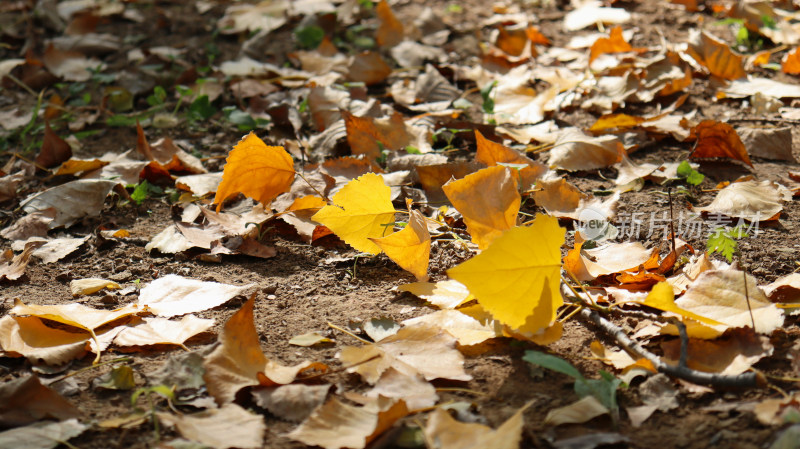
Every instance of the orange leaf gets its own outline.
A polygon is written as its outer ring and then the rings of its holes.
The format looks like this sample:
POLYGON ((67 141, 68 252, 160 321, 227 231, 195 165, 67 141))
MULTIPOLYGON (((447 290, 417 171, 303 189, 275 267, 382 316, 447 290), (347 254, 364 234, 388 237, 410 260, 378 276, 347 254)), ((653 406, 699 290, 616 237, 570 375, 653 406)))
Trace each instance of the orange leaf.
POLYGON ((241 193, 266 205, 279 195, 289 190, 295 175, 291 156, 281 146, 267 146, 261 139, 251 132, 240 141, 229 154, 224 168, 222 181, 218 187, 214 201, 217 205, 217 213, 221 208, 223 201, 230 196, 237 193, 241 193))
POLYGON ((137 151, 150 161, 154 161, 155 159, 154 155, 141 126, 138 119, 136 123, 137 131, 137 151))
POLYGON ((376 5, 375 12, 381 22, 375 34, 376 43, 382 47, 391 47, 399 43, 403 40, 403 25, 394 14, 386 0, 382 0, 376 5))
POLYGON ((552 44, 549 39, 540 32, 538 28, 533 26, 529 26, 526 30, 526 34, 529 40, 534 44, 544 45, 548 46, 552 44))
POLYGON ((46 121, 44 135, 42 145, 40 151, 35 160, 36 163, 47 168, 55 167, 65 161, 69 160, 72 156, 72 150, 68 143, 57 135, 51 128, 48 121, 46 121))
POLYGON ((326 201, 318 196, 312 195, 305 196, 295 199, 293 203, 285 211, 292 211, 309 210, 320 209, 326 205, 327 205, 326 201))
POLYGON ((733 127, 725 123, 719 122, 712 120, 705 120, 693 128, 691 134, 696 137, 697 141, 694 151, 690 155, 690 159, 695 159, 725 157, 741 161, 752 167, 753 167, 746 149, 740 138, 733 127))
POLYGON ((479 164, 461 161, 443 164, 428 165, 415 167, 420 182, 426 194, 428 201, 437 203, 445 201, 445 197, 442 188, 451 178, 460 179, 475 171, 479 168, 479 164))
POLYGON ((590 131, 595 132, 604 131, 610 129, 626 129, 635 127, 646 120, 644 118, 620 113, 621 114, 609 114, 601 116, 591 127, 590 131))
POLYGON ((528 165, 520 170, 520 175, 522 179, 523 188, 527 189, 547 171, 547 167, 543 164, 536 162, 512 149, 500 144, 487 139, 477 130, 475 132, 477 145, 476 160, 488 166, 495 166, 499 163, 506 164, 515 164, 528 165))
POLYGON ((390 75, 392 71, 391 67, 387 64, 379 54, 375 52, 365 51, 354 56, 348 67, 348 79, 351 81, 362 82, 367 85, 371 85, 381 83, 390 75))
POLYGON ((697 0, 670 0, 671 3, 683 5, 685 9, 689 12, 695 12, 699 11, 697 3, 697 0))
POLYGON ((696 60, 707 68, 712 75, 729 80, 735 80, 744 77, 746 73, 743 66, 743 60, 742 56, 734 53, 729 46, 715 37, 703 31, 700 35, 693 39, 689 42, 688 53, 696 60))
POLYGON ((381 157, 381 145, 387 149, 398 149, 404 147, 409 142, 402 116, 396 112, 389 118, 389 124, 381 125, 372 118, 368 117, 357 117, 348 111, 342 110, 344 120, 347 133, 347 138, 352 154, 363 154, 373 160, 381 157))
POLYGON ((783 57, 781 66, 784 73, 793 74, 795 75, 800 74, 800 47, 799 47, 789 52, 783 57))
POLYGON ((443 186, 443 190, 453 205, 462 215, 468 231, 480 249, 485 249, 496 238, 512 227, 516 226, 516 217, 519 211, 521 200, 517 187, 516 178, 507 167, 496 166, 480 170, 460 180, 449 182, 443 186))
POLYGON ((500 26, 498 36, 495 42, 495 45, 504 52, 512 56, 520 56, 523 52, 529 40, 525 30, 520 29, 508 31, 505 27, 500 26))
POLYGON ((590 51, 590 56, 589 61, 590 63, 602 54, 624 52, 632 51, 633 49, 629 43, 625 41, 622 33, 622 29, 620 26, 616 26, 610 30, 608 38, 603 37, 596 40, 592 45, 590 51))
POLYGON ((411 210, 407 226, 402 230, 382 238, 369 238, 385 252, 387 256, 402 268, 412 273, 421 282, 427 281, 428 277, 427 273, 431 244, 431 237, 426 225, 425 217, 417 211, 411 210))

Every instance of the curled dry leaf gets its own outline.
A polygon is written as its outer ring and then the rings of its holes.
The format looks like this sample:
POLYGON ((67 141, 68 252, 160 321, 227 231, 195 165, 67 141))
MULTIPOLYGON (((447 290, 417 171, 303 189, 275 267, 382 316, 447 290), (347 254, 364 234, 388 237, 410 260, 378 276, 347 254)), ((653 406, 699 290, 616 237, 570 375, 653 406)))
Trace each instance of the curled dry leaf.
POLYGON ((688 53, 699 63, 706 67, 711 74, 720 78, 731 80, 737 80, 744 77, 746 74, 744 69, 742 56, 734 53, 727 44, 714 36, 704 31, 694 29, 690 31, 688 53))
POLYGON ((87 278, 70 281, 70 290, 73 297, 88 295, 106 289, 112 290, 122 288, 119 284, 113 281, 99 278, 87 278))
POLYGON ((381 375, 381 376, 374 387, 363 396, 366 403, 375 402, 381 400, 380 398, 388 398, 398 400, 402 400, 407 406, 409 410, 419 410, 431 407, 437 402, 438 398, 435 387, 427 381, 418 373, 404 373, 394 368, 390 368, 381 375))
POLYGON ((564 267, 566 271, 570 272, 581 281, 590 281, 600 276, 618 273, 631 270, 635 270, 650 259, 653 255, 654 250, 648 250, 639 242, 630 242, 616 243, 611 242, 588 250, 582 250, 582 244, 576 244, 575 248, 569 251, 564 260, 564 267))
POLYGON ((465 423, 455 420, 448 411, 438 407, 430 414, 424 431, 428 441, 434 441, 439 444, 435 447, 439 449, 461 449, 476 448, 499 449, 516 449, 520 447, 524 422, 523 413, 530 406, 530 402, 517 411, 495 430, 479 423, 465 423))
POLYGON ((370 51, 365 51, 351 57, 350 64, 349 62, 347 76, 350 81, 358 82, 362 82, 368 85, 372 85, 382 83, 392 73, 392 69, 384 60, 379 53, 370 51))
POLYGON ((32 316, 57 322, 89 332, 94 336, 94 330, 102 326, 132 315, 140 314, 144 309, 132 304, 113 310, 101 310, 75 303, 59 305, 27 305, 17 299, 9 314, 16 317, 32 316))
POLYGON ((565 229, 560 227, 557 218, 538 214, 531 226, 513 228, 499 237, 482 253, 447 271, 450 277, 464 284, 477 299, 479 303, 499 321, 514 329, 519 329, 534 333, 549 327, 555 318, 556 311, 563 303, 560 291, 560 277, 561 263, 560 248, 564 243, 565 229))
POLYGON ((294 422, 299 422, 309 417, 314 410, 323 404, 331 388, 330 384, 317 385, 292 384, 269 388, 259 388, 252 391, 253 397, 258 405, 268 410, 272 414, 281 419, 294 422))
MULTIPOLYGON (((462 346, 467 346, 479 344, 491 338, 504 335, 496 331, 494 327, 482 323, 476 319, 458 310, 441 310, 429 314, 403 321, 402 324, 406 326, 411 326, 419 324, 440 328, 446 331, 458 340, 458 344, 462 346)), ((417 407, 413 407, 409 401, 409 405, 413 408, 417 407)))
POLYGON ((601 2, 593 1, 580 2, 580 6, 567 14, 564 18, 563 26, 566 31, 576 31, 599 23, 612 24, 620 24, 628 22, 631 18, 631 14, 623 8, 617 8, 603 7, 601 2))
POLYGON ((383 373, 390 368, 394 368, 406 374, 420 373, 426 380, 440 378, 465 381, 473 378, 463 370, 464 358, 455 348, 456 339, 441 329, 425 325, 416 325, 403 328, 395 334, 385 338, 373 344, 357 347, 351 346, 343 347, 338 356, 345 365, 354 365, 347 371, 359 373, 365 381, 374 385, 383 373), (368 362, 360 363, 373 358, 368 362))
POLYGON ((691 135, 697 139, 695 147, 690 155, 690 159, 715 158, 729 158, 741 161, 752 167, 753 167, 746 149, 735 129, 727 123, 719 122, 712 120, 704 120, 692 129, 691 135))
POLYGON ((343 240, 357 250, 377 255, 382 250, 369 238, 378 238, 387 235, 394 222, 395 210, 391 202, 391 190, 378 174, 366 174, 350 182, 332 197, 333 205, 326 206, 310 218, 327 227, 343 240))
POLYGON ((290 384, 302 373, 311 370, 326 370, 327 366, 321 363, 303 362, 293 366, 284 366, 267 358, 261 350, 254 322, 253 311, 255 296, 254 294, 226 323, 219 337, 220 345, 205 358, 204 366, 206 370, 204 377, 210 395, 220 404, 225 404, 233 401, 238 391, 245 387, 258 385, 271 386, 290 384))
POLYGON ((189 338, 206 331, 214 325, 214 319, 202 319, 192 315, 186 315, 179 321, 174 321, 162 318, 144 318, 143 322, 123 328, 114 339, 115 344, 121 346, 175 345, 179 346, 187 350, 184 344, 189 338))
MULTIPOLYGON (((689 339, 687 354, 687 366, 692 369, 726 375, 737 375, 749 370, 756 363, 763 358, 772 355, 773 347, 769 342, 769 338, 755 334, 750 328, 730 329, 720 337, 713 340, 689 339)), ((677 363, 680 357, 680 340, 663 341, 661 347, 664 352, 664 358, 671 363, 677 363)))
POLYGON ((226 449, 230 448, 253 449, 262 447, 264 436, 266 432, 266 425, 262 416, 250 412, 235 404, 226 404, 218 409, 210 409, 194 414, 174 415, 166 413, 158 413, 158 419, 177 428, 181 435, 185 437, 216 449, 226 449))
POLYGON ((223 177, 223 173, 219 172, 217 173, 210 173, 189 175, 177 177, 175 180, 175 184, 176 188, 190 192, 196 196, 201 197, 217 191, 223 177))
POLYGON ((343 448, 362 449, 401 418, 409 414, 407 406, 403 401, 396 401, 380 397, 375 407, 357 407, 346 404, 333 397, 327 403, 316 409, 312 415, 298 427, 287 435, 290 439, 314 446, 320 446, 326 449, 338 449, 343 448))
POLYGON ((622 144, 617 137, 610 135, 595 137, 588 136, 581 131, 573 128, 569 128, 560 133, 551 150, 547 165, 570 171, 583 170, 589 170, 608 167, 621 161, 625 152, 622 144))
POLYGON ((777 399, 768 399, 761 402, 756 405, 753 411, 756 417, 762 424, 775 426, 784 424, 788 421, 790 421, 789 417, 794 416, 800 412, 800 393, 794 392, 793 394, 777 399))
POLYGON ((225 199, 234 194, 241 193, 256 200, 263 204, 267 205, 279 195, 289 190, 295 175, 292 158, 281 146, 268 146, 252 132, 240 141, 229 154, 224 168, 222 181, 218 187, 214 201, 218 213, 225 199))
POLYGON ((65 420, 80 417, 81 411, 53 390, 42 384, 36 375, 28 375, 0 384, 0 428, 15 427, 29 424, 47 418, 65 420))
POLYGON ((141 289, 137 303, 139 307, 145 308, 157 316, 166 317, 176 316, 203 311, 220 305, 239 295, 246 295, 254 290, 256 284, 248 284, 241 286, 195 280, 182 277, 178 275, 170 274, 155 280, 141 289))
POLYGON ((792 273, 777 279, 763 288, 764 293, 768 296, 771 301, 776 302, 791 303, 800 301, 800 273, 792 273))
POLYGON ((770 79, 748 76, 748 78, 734 81, 726 88, 722 89, 722 93, 729 98, 743 98, 752 96, 758 93, 767 97, 782 98, 800 98, 800 85, 794 84, 784 83, 770 79))
POLYGON ((5 280, 14 281, 25 275, 25 270, 30 260, 31 256, 36 249, 42 246, 43 242, 39 241, 34 241, 25 244, 24 250, 19 254, 10 259, 7 263, 0 263, 0 280, 5 280))
POLYGON ((576 187, 568 182, 563 178, 552 180, 542 180, 537 183, 537 190, 533 193, 534 202, 549 214, 561 218, 568 218, 580 221, 582 212, 586 209, 590 209, 595 215, 600 214, 607 220, 614 216, 617 202, 620 198, 618 193, 603 201, 598 198, 592 199, 576 187))
POLYGON ((590 49, 589 64, 602 54, 611 53, 628 52, 633 50, 633 47, 627 42, 623 36, 621 26, 616 26, 611 29, 607 38, 603 37, 596 40, 592 45, 590 49))
POLYGON ((23 210, 28 213, 54 208, 57 212, 56 216, 49 224, 50 229, 62 226, 68 227, 85 217, 91 217, 98 216, 102 209, 104 201, 111 190, 119 182, 115 181, 87 179, 72 181, 43 191, 28 198, 21 203, 23 210))
POLYGON ((752 327, 750 310, 755 321, 756 331, 763 334, 769 334, 783 324, 784 318, 782 311, 769 301, 757 284, 756 278, 748 274, 745 287, 745 274, 737 269, 704 271, 682 297, 675 301, 676 306, 696 314, 723 323, 715 326, 687 322, 687 331, 691 337, 707 339, 719 336, 728 328, 743 327, 752 327))
POLYGON ((371 238, 370 240, 379 246, 387 256, 402 268, 410 272, 420 281, 424 281, 428 279, 427 271, 430 257, 431 237, 427 228, 425 216, 415 210, 411 210, 407 225, 400 231, 381 238, 371 238))
POLYGON ((0 319, 0 348, 8 355, 26 357, 32 363, 43 363, 53 366, 61 365, 87 354, 87 343, 90 338, 89 334, 85 332, 71 332, 47 326, 38 317, 14 317, 7 315, 0 319))
POLYGON ((453 309, 466 302, 471 299, 469 291, 465 285, 455 280, 447 280, 434 283, 428 282, 418 282, 399 286, 397 291, 409 292, 433 305, 442 309, 453 309))
POLYGON ((508 168, 500 166, 496 166, 480 170, 457 181, 451 181, 443 186, 443 190, 453 205, 462 215, 468 231, 480 249, 485 249, 497 238, 516 225, 516 221, 522 199, 518 191, 516 179, 508 168))
POLYGON ((55 133, 49 125, 49 121, 45 121, 45 129, 41 149, 35 159, 36 163, 44 167, 49 168, 55 167, 68 160, 72 157, 72 150, 69 144, 55 133))
POLYGON ((708 206, 695 208, 695 211, 703 213, 724 215, 733 218, 737 218, 753 222, 777 220, 783 208, 782 204, 783 196, 780 190, 770 181, 751 181, 735 182, 720 190, 715 198, 708 206))
POLYGON ((91 77, 93 72, 100 68, 105 68, 105 64, 97 59, 87 58, 83 53, 76 51, 59 49, 50 44, 46 49, 44 54, 42 60, 47 70, 66 81, 79 82, 88 81, 91 77))

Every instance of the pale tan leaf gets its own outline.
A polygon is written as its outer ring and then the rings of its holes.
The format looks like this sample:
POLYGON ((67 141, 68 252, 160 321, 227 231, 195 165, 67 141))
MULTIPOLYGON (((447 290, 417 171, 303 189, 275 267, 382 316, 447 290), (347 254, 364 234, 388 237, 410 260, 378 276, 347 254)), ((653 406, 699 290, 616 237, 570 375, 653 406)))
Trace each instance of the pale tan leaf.
POLYGON ((563 424, 572 424, 583 423, 603 414, 609 413, 608 409, 593 396, 589 395, 572 404, 549 411, 545 419, 545 424, 555 426, 563 424))
POLYGON ((315 409, 323 404, 331 387, 331 384, 315 385, 292 384, 269 388, 253 389, 252 394, 257 404, 266 409, 278 418, 294 422, 299 422, 307 418, 315 409))
POLYGON ((87 179, 73 181, 45 190, 30 197, 22 202, 21 206, 25 212, 30 213, 55 207, 57 213, 56 217, 49 224, 50 229, 62 226, 68 227, 85 217, 94 217, 100 214, 106 197, 113 187, 119 183, 116 181, 87 179))
POLYGON ((408 284, 404 284, 398 287, 398 291, 411 293, 437 307, 444 309, 452 309, 468 301, 470 297, 470 293, 466 286, 459 282, 454 280, 445 280, 434 283, 428 282, 417 282, 408 284))
POLYGON ((438 442, 437 449, 516 449, 520 447, 524 422, 523 413, 530 405, 530 403, 520 409, 496 429, 491 428, 481 424, 460 422, 456 420, 444 409, 438 408, 431 413, 424 431, 429 441, 438 442))
POLYGON ((39 420, 49 418, 63 420, 80 417, 81 411, 53 390, 42 384, 36 375, 28 375, 0 384, 0 427, 6 428, 26 425, 39 420))
POLYGON ((11 429, 0 433, 0 449, 14 449, 18 448, 35 449, 51 449, 79 435, 91 426, 79 423, 77 419, 72 418, 64 421, 56 422, 47 422, 45 421, 32 424, 28 426, 11 429))
POLYGON ((171 274, 155 280, 141 289, 137 303, 142 308, 147 307, 155 315, 165 317, 177 316, 201 311, 216 307, 239 295, 246 295, 255 288, 255 284, 248 284, 240 286, 195 280, 182 277, 178 275, 171 274))
POLYGON ((217 449, 239 448, 243 449, 258 448, 262 447, 266 429, 263 416, 250 412, 235 404, 227 404, 217 409, 209 409, 199 413, 182 415, 174 415, 166 413, 159 413, 157 418, 170 425, 174 425, 184 437, 211 447, 217 449))
POLYGON ((88 295, 99 291, 105 289, 113 290, 122 288, 119 284, 113 281, 99 278, 86 278, 84 279, 79 279, 70 281, 70 289, 73 297, 88 295))
POLYGON ((569 128, 560 133, 550 152, 548 160, 548 165, 570 171, 583 170, 590 170, 608 167, 620 162, 625 152, 622 144, 616 136, 606 135, 595 137, 588 136, 581 131, 574 128, 569 128))
POLYGON ((396 399, 404 401, 410 410, 417 410, 431 407, 437 402, 438 398, 435 387, 418 374, 405 374, 393 368, 390 368, 383 373, 373 389, 366 393, 366 397, 377 398, 382 397, 396 399))
POLYGON ((503 336, 503 334, 497 332, 493 326, 484 325, 476 319, 457 310, 441 310, 429 314, 403 321, 402 324, 406 326, 421 324, 440 328, 446 331, 458 340, 459 345, 464 346, 474 345, 495 337, 503 336))
POLYGON ((54 321, 91 332, 95 329, 105 324, 110 323, 124 317, 140 313, 144 310, 132 304, 113 310, 101 310, 75 303, 59 305, 26 305, 18 299, 9 313, 14 316, 33 316, 54 321))
POLYGON ((738 218, 756 222, 776 219, 783 209, 781 191, 770 181, 751 181, 735 182, 719 191, 716 197, 708 206, 695 208, 696 211, 724 215, 734 218, 738 218))
POLYGON ((209 329, 214 323, 214 319, 202 319, 192 315, 186 315, 179 321, 174 321, 162 318, 144 318, 143 322, 133 326, 125 327, 114 339, 115 344, 121 346, 142 346, 164 344, 171 344, 180 346, 185 348, 184 342, 190 338, 209 329))

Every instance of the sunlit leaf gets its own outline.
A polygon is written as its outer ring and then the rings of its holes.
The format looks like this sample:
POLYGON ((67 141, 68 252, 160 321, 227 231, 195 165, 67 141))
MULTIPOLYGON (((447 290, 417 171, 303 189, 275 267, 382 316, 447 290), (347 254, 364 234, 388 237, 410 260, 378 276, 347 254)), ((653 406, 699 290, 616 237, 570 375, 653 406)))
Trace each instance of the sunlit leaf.
POLYGON ((387 256, 404 269, 412 273, 420 282, 428 279, 427 271, 430 255, 431 237, 427 227, 425 218, 418 211, 412 210, 407 225, 400 231, 381 238, 371 238, 370 240, 381 248, 387 256))

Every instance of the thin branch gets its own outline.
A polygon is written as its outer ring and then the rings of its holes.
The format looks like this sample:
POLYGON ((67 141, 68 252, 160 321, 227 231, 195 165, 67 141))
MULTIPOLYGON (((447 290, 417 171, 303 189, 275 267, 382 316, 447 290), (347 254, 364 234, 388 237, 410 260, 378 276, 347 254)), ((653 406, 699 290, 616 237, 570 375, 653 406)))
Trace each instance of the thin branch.
POLYGON ((598 312, 585 307, 581 312, 582 316, 601 328, 604 332, 613 337, 623 348, 632 353, 651 362, 658 372, 697 384, 728 388, 752 388, 765 384, 766 379, 755 372, 747 372, 737 375, 727 375, 703 372, 679 366, 669 365, 634 341, 629 338, 622 329, 603 317, 598 312))

